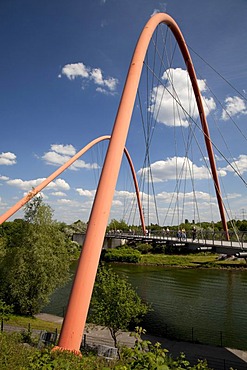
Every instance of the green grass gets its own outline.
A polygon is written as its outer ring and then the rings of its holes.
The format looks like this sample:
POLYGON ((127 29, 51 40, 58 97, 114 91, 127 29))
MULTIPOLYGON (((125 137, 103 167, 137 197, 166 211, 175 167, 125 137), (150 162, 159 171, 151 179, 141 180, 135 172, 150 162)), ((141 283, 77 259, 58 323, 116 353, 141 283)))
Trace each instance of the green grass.
POLYGON ((219 254, 203 253, 197 253, 199 254, 176 255, 154 254, 150 254, 142 255, 140 264, 153 265, 175 266, 178 267, 216 267, 221 268, 226 267, 224 268, 231 267, 247 267, 246 261, 242 260, 218 260, 219 254))
POLYGON ((10 319, 4 323, 7 325, 15 326, 24 328, 28 329, 29 324, 31 326, 31 330, 34 329, 40 330, 55 331, 57 328, 59 332, 61 328, 61 324, 45 321, 37 318, 27 317, 23 316, 11 315, 10 319))
POLYGON ((7 370, 73 370, 122 370, 147 369, 178 369, 199 370, 210 370, 205 362, 200 361, 196 366, 191 366, 183 353, 174 360, 170 355, 167 355, 167 350, 161 348, 159 344, 151 346, 149 342, 137 340, 134 348, 122 348, 121 353, 121 359, 109 360, 105 358, 97 356, 87 351, 82 353, 82 356, 75 356, 72 352, 64 351, 51 351, 50 347, 44 348, 40 350, 32 346, 28 346, 22 343, 20 334, 15 333, 9 334, 0 332, 0 370, 7 370))

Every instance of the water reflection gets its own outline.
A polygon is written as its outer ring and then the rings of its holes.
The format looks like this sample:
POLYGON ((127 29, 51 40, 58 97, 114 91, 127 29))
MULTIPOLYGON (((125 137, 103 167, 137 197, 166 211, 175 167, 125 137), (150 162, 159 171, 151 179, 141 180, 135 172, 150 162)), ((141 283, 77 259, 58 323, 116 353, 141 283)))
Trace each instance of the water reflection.
POLYGON ((127 266, 115 265, 114 270, 119 273, 123 273, 127 275, 133 286, 135 286, 139 294, 143 299, 152 304, 154 311, 149 314, 142 325, 150 332, 157 335, 166 335, 170 330, 170 334, 182 339, 190 340, 193 332, 193 339, 201 342, 206 341, 213 344, 220 344, 221 339, 224 345, 231 345, 243 348, 247 348, 246 338, 247 322, 246 312, 247 306, 247 300, 245 296, 247 284, 247 272, 243 271, 212 270, 200 269, 154 268, 145 266, 145 270, 140 273, 140 269, 133 266, 127 266))
MULTIPOLYGON (((188 269, 170 268, 151 266, 139 266, 123 264, 111 265, 115 272, 127 276, 130 282, 144 300, 152 305, 153 311, 148 314, 142 325, 150 333, 162 336, 173 336, 179 339, 194 340, 218 345, 231 346, 237 348, 247 349, 246 335, 247 329, 247 299, 245 295, 247 286, 247 272, 235 270, 188 269)), ((55 292, 50 303, 44 311, 61 315, 67 303, 72 281, 67 286, 55 292)), ((75 270, 75 264, 71 269, 75 270)))

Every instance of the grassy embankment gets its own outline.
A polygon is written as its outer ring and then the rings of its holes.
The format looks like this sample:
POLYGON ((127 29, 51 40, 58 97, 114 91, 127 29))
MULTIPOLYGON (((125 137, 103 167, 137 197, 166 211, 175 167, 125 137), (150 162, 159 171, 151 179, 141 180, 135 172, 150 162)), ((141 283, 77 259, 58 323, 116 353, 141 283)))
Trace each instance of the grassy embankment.
POLYGON ((186 268, 186 267, 195 268, 203 267, 206 268, 247 268, 247 265, 244 259, 219 259, 219 254, 203 253, 197 253, 199 254, 176 255, 154 254, 145 254, 141 256, 140 264, 149 265, 161 265, 166 266, 186 268))
POLYGON ((59 332, 61 328, 61 324, 52 322, 45 321, 35 317, 29 317, 21 316, 11 315, 9 320, 5 322, 6 325, 10 325, 12 326, 24 328, 27 330, 30 324, 30 329, 33 330, 33 329, 40 330, 45 330, 53 332, 57 329, 59 332))

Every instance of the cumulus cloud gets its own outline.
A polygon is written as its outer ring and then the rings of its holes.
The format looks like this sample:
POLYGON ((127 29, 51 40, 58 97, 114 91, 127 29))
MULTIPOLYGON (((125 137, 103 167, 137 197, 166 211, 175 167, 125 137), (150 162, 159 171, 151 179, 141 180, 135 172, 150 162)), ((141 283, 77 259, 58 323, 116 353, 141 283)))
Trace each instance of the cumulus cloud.
MULTIPOLYGON (((176 180, 176 175, 177 173, 180 179, 184 179, 186 172, 185 170, 189 168, 193 174, 193 178, 198 180, 207 179, 208 177, 208 167, 204 166, 199 167, 195 164, 189 159, 184 157, 174 157, 163 160, 157 161, 151 164, 152 177, 154 182, 162 182, 170 180, 176 180)), ((150 167, 145 167, 147 168, 140 169, 138 172, 139 175, 143 174, 144 175, 150 171, 150 167)), ((221 176, 225 176, 227 173, 223 170, 220 171, 221 176)))
POLYGON ((0 174, 0 180, 5 181, 9 180, 9 177, 5 176, 1 176, 0 174))
POLYGON ((7 180, 7 184, 11 186, 13 186, 27 191, 35 187, 41 183, 41 182, 45 180, 45 178, 39 178, 41 179, 29 180, 15 179, 11 179, 7 180))
POLYGON ((246 171, 247 173, 247 155, 243 154, 242 154, 230 164, 226 166, 223 170, 231 172, 234 172, 234 169, 236 169, 236 172, 240 173, 242 176, 246 171))
MULTIPOLYGON (((196 105, 196 101, 193 94, 191 84, 188 82, 189 80, 187 71, 180 68, 169 68, 164 73, 162 77, 164 84, 160 84, 153 88, 151 95, 151 103, 149 107, 149 111, 153 112, 155 118, 157 122, 162 123, 168 126, 180 126, 189 127, 189 119, 185 113, 188 113, 195 121, 198 116, 198 111, 196 105), (174 108, 174 96, 179 103, 174 108)), ((215 101, 211 98, 207 98, 204 94, 203 99, 205 114, 208 115, 216 106, 215 101)), ((206 84, 204 80, 198 80, 198 83, 201 93, 206 92, 206 84)))
POLYGON ((56 179, 56 180, 51 182, 48 186, 49 187, 56 189, 70 190, 68 189, 70 189, 70 185, 64 180, 59 178, 60 179, 56 179))
POLYGON ((118 80, 112 77, 104 78, 102 70, 99 68, 93 68, 84 64, 85 63, 80 62, 78 63, 68 64, 63 67, 61 73, 58 77, 61 78, 63 74, 70 80, 75 80, 76 78, 80 78, 84 84, 86 82, 93 82, 96 86, 96 91, 106 94, 115 95, 118 82, 118 80))
MULTIPOLYGON (((76 154, 76 150, 72 145, 52 144, 50 148, 50 151, 46 152, 42 157, 42 158, 47 164, 56 166, 60 166, 64 164, 69 160, 76 154)), ((99 167, 98 163, 93 163, 91 164, 79 159, 78 158, 69 168, 69 169, 74 170, 78 170, 79 168, 92 169, 98 169, 99 167)))
POLYGON ((89 197, 93 197, 95 194, 95 190, 85 190, 81 188, 77 188, 76 190, 80 196, 89 197))
MULTIPOLYGON (((14 179, 10 179, 6 181, 7 184, 11 186, 13 186, 26 191, 29 191, 37 186, 45 180, 45 178, 39 178, 37 179, 30 180, 14 179)), ((56 180, 51 182, 47 187, 47 188, 54 189, 58 189, 69 190, 70 188, 69 184, 64 180, 62 179, 58 179, 56 180)))
POLYGON ((112 203, 113 206, 123 206, 123 203, 119 200, 113 200, 112 203))
POLYGON ((67 155, 72 156, 76 154, 76 151, 73 145, 68 145, 56 144, 52 144, 51 146, 51 150, 55 152, 63 155, 67 155))
POLYGON ((171 198, 175 198, 180 200, 184 200, 188 202, 190 201, 194 201, 195 198, 199 200, 197 201, 204 202, 204 201, 208 202, 212 200, 212 196, 208 193, 200 191, 196 191, 192 192, 182 193, 166 192, 162 192, 156 195, 156 198, 159 200, 169 204, 171 200, 171 198))
MULTIPOLYGON (((90 68, 86 67, 83 63, 76 63, 72 64, 68 64, 63 67, 61 73, 67 77, 68 79, 73 80, 78 77, 84 78, 88 78, 89 76, 90 68)), ((60 73, 59 78, 61 78, 62 77, 60 73)))
POLYGON ((8 152, 2 152, 0 155, 0 165, 12 165, 16 164, 16 155, 14 153, 8 152))
POLYGON ((58 197, 67 196, 66 193, 59 191, 51 193, 51 195, 58 197))
POLYGON ((235 96, 231 97, 227 97, 225 100, 225 109, 223 110, 221 118, 225 121, 234 116, 245 115, 247 114, 247 109, 245 101, 242 98, 235 96))
POLYGON ((70 205, 74 203, 72 200, 68 199, 62 199, 58 200, 58 202, 59 204, 63 204, 70 205))

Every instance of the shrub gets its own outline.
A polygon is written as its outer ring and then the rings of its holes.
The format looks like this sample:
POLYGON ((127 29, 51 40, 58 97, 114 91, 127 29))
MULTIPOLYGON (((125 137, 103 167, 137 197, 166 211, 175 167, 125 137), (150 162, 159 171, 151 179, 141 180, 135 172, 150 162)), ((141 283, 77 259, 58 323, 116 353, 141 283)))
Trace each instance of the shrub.
POLYGON ((167 250, 167 248, 165 244, 155 244, 155 246, 153 248, 152 253, 155 254, 165 254, 167 250))
POLYGON ((131 248, 121 248, 117 249, 110 249, 106 251, 103 258, 104 258, 104 261, 109 262, 122 262, 135 263, 139 263, 141 259, 141 252, 137 251, 139 250, 134 250, 131 248))
POLYGON ((146 254, 152 251, 153 249, 152 245, 151 245, 147 243, 140 243, 142 244, 138 244, 136 248, 139 251, 143 254, 146 254))

